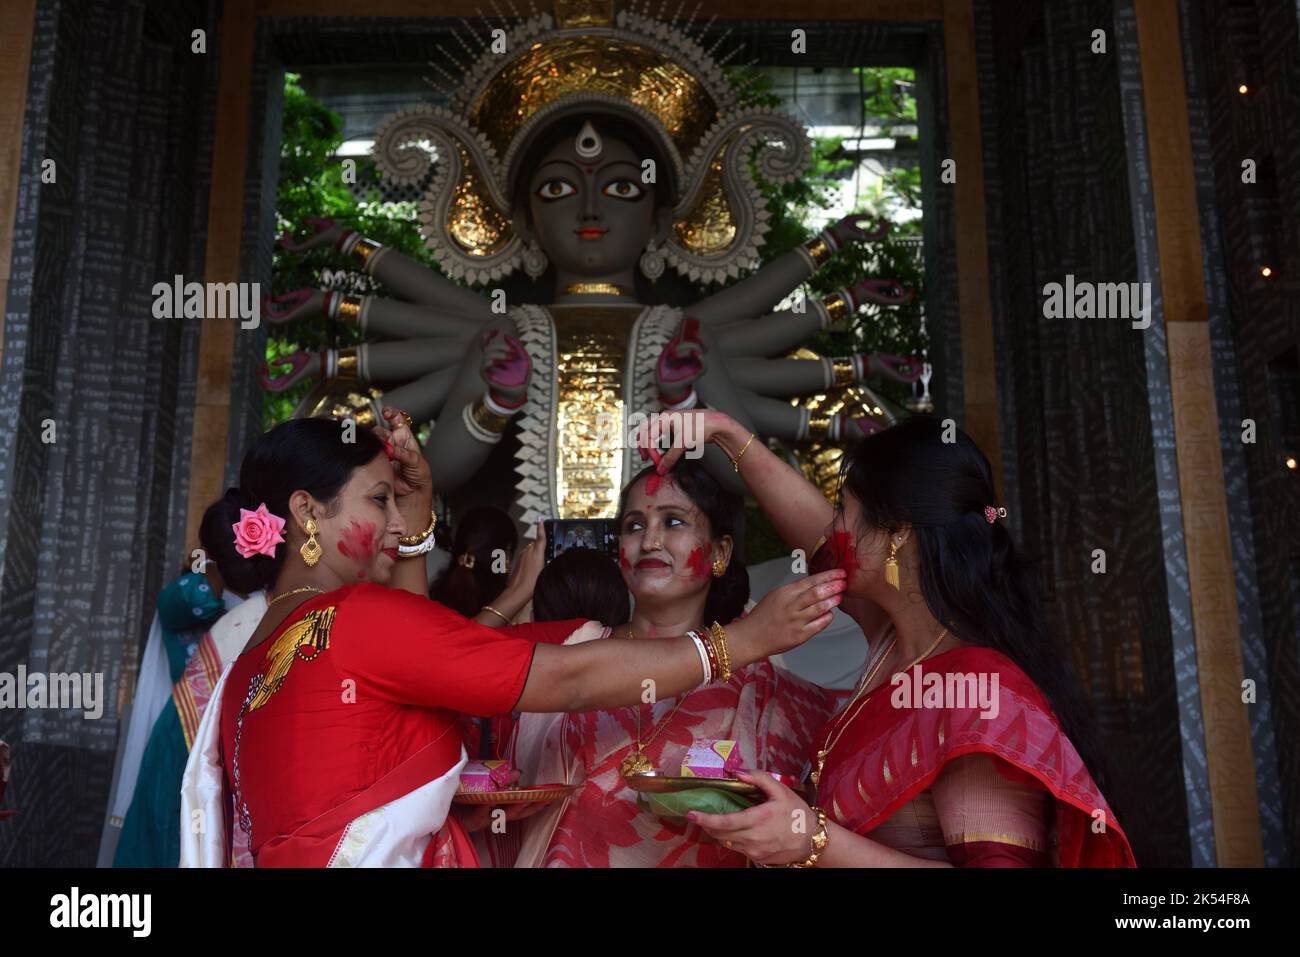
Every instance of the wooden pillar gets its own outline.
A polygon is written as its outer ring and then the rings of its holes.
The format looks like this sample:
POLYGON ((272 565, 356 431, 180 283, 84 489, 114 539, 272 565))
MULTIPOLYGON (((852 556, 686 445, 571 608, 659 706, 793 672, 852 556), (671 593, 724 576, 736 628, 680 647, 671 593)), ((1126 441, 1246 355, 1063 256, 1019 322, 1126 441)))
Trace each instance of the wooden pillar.
POLYGON ((1142 0, 1135 4, 1164 310, 1181 504, 1218 866, 1263 866, 1263 851, 1253 753, 1246 705, 1242 701, 1243 664, 1208 322, 1177 0, 1142 0))
POLYGON ((36 0, 8 0, 5 10, 5 27, 0 32, 0 361, 3 360, 4 336, 4 319, 11 269, 13 235, 21 174, 23 132, 36 4, 36 0))
MULTIPOLYGON (((221 31, 218 95, 205 258, 205 282, 239 282, 246 155, 248 146, 250 97, 256 19, 253 0, 226 0, 221 31)), ((239 323, 219 321, 204 321, 201 328, 192 439, 186 531, 188 547, 197 546, 198 528, 206 507, 222 494, 230 416, 230 392, 234 335, 239 323)))
POLYGON ((973 0, 943 0, 943 31, 947 79, 950 156, 957 162, 954 204, 959 318, 960 322, 964 412, 964 427, 991 462, 995 489, 1002 489, 1002 458, 997 413, 997 380, 991 298, 989 283, 984 181, 973 0))

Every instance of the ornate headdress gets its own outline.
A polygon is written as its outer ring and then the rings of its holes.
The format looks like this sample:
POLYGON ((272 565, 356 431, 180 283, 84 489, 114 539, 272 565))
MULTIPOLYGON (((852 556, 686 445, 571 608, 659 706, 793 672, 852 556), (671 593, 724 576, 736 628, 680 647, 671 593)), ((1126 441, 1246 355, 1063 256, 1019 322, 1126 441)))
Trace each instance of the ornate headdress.
POLYGON ((774 184, 789 181, 805 170, 812 148, 803 125, 773 108, 739 108, 732 88, 713 54, 676 26, 628 10, 613 14, 613 0, 556 0, 556 15, 535 15, 475 50, 464 44, 477 61, 467 65, 449 109, 423 104, 390 115, 377 130, 374 153, 380 172, 399 184, 419 184, 437 159, 420 208, 421 232, 441 267, 452 277, 479 284, 497 279, 520 266, 525 247, 511 226, 513 191, 524 156, 540 134, 555 123, 576 116, 613 116, 632 123, 657 145, 678 188, 664 257, 680 272, 697 281, 721 281, 754 264, 768 224, 761 196, 748 168, 751 156, 761 176, 774 184))

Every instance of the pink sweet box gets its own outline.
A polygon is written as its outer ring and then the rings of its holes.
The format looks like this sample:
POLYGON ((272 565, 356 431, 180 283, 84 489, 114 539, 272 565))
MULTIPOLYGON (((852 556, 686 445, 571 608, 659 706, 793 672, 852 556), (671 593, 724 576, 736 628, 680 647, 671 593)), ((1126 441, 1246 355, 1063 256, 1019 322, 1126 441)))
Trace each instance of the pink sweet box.
POLYGON ((686 777, 721 778, 731 778, 742 766, 742 757, 735 740, 715 739, 699 739, 694 742, 681 766, 681 776, 686 777))
POLYGON ((472 760, 467 762, 461 773, 459 781, 459 791, 467 793, 493 792, 508 789, 512 768, 507 760, 472 760))

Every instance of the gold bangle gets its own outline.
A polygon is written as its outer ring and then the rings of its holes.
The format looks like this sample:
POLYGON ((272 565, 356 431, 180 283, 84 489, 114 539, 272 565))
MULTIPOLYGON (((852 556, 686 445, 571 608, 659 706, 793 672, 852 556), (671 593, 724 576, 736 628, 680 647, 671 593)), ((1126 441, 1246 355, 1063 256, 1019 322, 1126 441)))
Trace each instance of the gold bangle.
POLYGON ((506 616, 501 612, 492 606, 485 604, 480 611, 486 611, 496 615, 504 621, 506 625, 511 625, 512 623, 511 619, 506 616))
POLYGON ((832 388, 841 389, 856 383, 856 376, 853 358, 833 358, 831 361, 833 377, 832 388))
POLYGON ((437 519, 436 512, 431 511, 431 520, 429 525, 424 532, 416 535, 404 536, 399 538, 399 544, 407 546, 417 546, 423 544, 434 531, 437 523, 437 519))
POLYGON ((728 682, 732 677, 731 661, 727 644, 725 630, 721 624, 715 620, 708 632, 715 650, 721 672, 716 678, 724 683, 728 682))
POLYGON ((827 828, 827 817, 825 811, 818 807, 814 806, 809 809, 816 812, 818 821, 818 832, 811 837, 812 846, 810 855, 803 862, 796 862, 785 866, 802 869, 815 867, 820 856, 828 845, 829 841, 829 834, 827 828))
POLYGON ((509 417, 500 415, 488 408, 481 395, 471 407, 470 416, 474 423, 485 432, 494 435, 498 435, 505 431, 510 421, 509 417))
POLYGON ((336 374, 339 379, 354 380, 359 378, 359 349, 355 345, 338 349, 336 364, 336 374))
POLYGON ((820 234, 808 243, 804 247, 816 267, 823 265, 831 256, 833 252, 829 245, 820 234))
POLYGON ((833 416, 817 415, 810 415, 808 422, 808 438, 813 441, 826 440, 829 436, 833 416))
POLYGON ((368 262, 375 253, 382 248, 382 244, 363 237, 358 242, 351 252, 358 258, 364 270, 368 262))
POLYGON ((732 461, 733 467, 737 474, 739 470, 739 462, 749 447, 752 442, 755 434, 751 432, 745 444, 737 455, 732 461))
POLYGON ((848 302, 842 294, 836 293, 823 299, 822 303, 830 320, 837 321, 846 318, 852 313, 848 302))
POLYGON ((358 325, 362 302, 361 297, 350 295, 343 295, 339 301, 337 311, 337 317, 340 321, 354 326, 358 325))

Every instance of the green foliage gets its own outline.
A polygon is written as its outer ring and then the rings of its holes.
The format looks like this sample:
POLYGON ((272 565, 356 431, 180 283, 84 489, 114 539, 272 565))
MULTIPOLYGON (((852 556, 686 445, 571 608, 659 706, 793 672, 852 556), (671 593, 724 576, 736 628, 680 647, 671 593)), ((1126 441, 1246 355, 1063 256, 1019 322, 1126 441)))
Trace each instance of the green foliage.
MULTIPOLYGON (((285 74, 283 128, 276 210, 278 231, 306 235, 305 219, 316 217, 330 218, 386 245, 391 246, 437 270, 418 232, 415 204, 383 202, 377 185, 369 187, 359 199, 344 180, 345 166, 334 155, 343 141, 340 117, 311 98, 299 84, 298 74, 285 74)), ((288 254, 277 246, 273 256, 274 294, 281 294, 304 288, 321 288, 364 294, 380 291, 377 283, 330 247, 288 254)), ((354 328, 316 315, 270 327, 266 353, 268 362, 297 351, 353 345, 362 339, 354 328)), ((263 424, 267 429, 287 419, 313 383, 305 381, 281 394, 265 393, 263 424)), ((376 183, 374 164, 370 157, 355 157, 355 178, 358 183, 376 183)))
MULTIPOLYGON (((808 294, 821 298, 865 278, 894 279, 917 292, 909 305, 883 307, 867 304, 847 331, 823 333, 805 344, 823 354, 841 355, 856 352, 889 352, 903 356, 923 354, 929 338, 921 332, 920 322, 924 297, 924 270, 919 243, 920 218, 895 222, 882 242, 854 245, 842 250, 808 282, 808 294)), ((838 138, 820 138, 814 142, 814 158, 806 175, 788 184, 762 186, 772 226, 762 253, 764 263, 775 259, 808 240, 826 222, 838 188, 836 176, 852 169, 853 161, 843 155, 838 138)), ((887 135, 900 136, 897 127, 916 124, 916 100, 911 93, 914 71, 902 68, 866 67, 854 70, 863 77, 866 114, 882 125, 887 135)), ((880 216, 887 209, 921 210, 920 171, 919 166, 893 169, 884 177, 882 195, 860 211, 880 216)), ((742 103, 752 106, 780 106, 765 76, 738 70, 731 74, 732 83, 743 84, 742 103)), ((878 391, 899 402, 909 393, 908 387, 883 382, 878 391)))
MULTIPOLYGON (((806 294, 820 298, 865 278, 893 279, 916 291, 912 303, 902 306, 881 307, 869 304, 855 317, 851 329, 821 333, 804 344, 823 355, 887 352, 902 356, 922 355, 928 347, 928 336, 921 332, 925 277, 920 245, 921 223, 918 217, 895 222, 882 242, 855 244, 837 253, 807 284, 806 294)), ((829 220, 838 190, 837 176, 851 170, 854 162, 842 153, 840 139, 820 138, 814 141, 814 158, 806 175, 788 184, 762 186, 772 225, 762 252, 763 262, 769 262, 805 242, 829 220)), ((863 77, 865 114, 881 126, 882 135, 898 137, 906 135, 898 128, 917 124, 916 101, 912 93, 913 71, 900 68, 865 67, 854 71, 863 77)), ((879 192, 860 211, 877 217, 891 210, 921 210, 920 165, 890 169, 883 178, 879 192)), ((747 501, 745 559, 749 564, 789 554, 786 546, 755 504, 747 501)), ((731 76, 733 83, 745 83, 740 99, 747 106, 781 106, 764 76, 737 70, 731 76)), ((879 393, 900 404, 910 393, 909 387, 890 382, 872 383, 879 393)))

